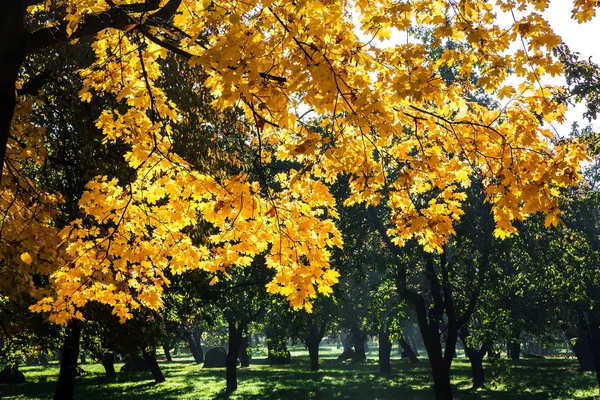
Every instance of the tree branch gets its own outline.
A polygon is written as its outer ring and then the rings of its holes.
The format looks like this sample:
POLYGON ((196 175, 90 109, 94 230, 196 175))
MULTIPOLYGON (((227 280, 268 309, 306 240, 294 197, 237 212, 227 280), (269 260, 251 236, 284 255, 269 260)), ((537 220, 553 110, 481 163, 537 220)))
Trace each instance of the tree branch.
POLYGON ((387 232, 386 228, 381 221, 377 214, 377 210, 371 206, 367 208, 367 215, 368 219, 371 224, 378 232, 382 240, 386 246, 393 254, 397 256, 401 256, 402 254, 401 248, 398 245, 394 244, 387 232))
POLYGON ((27 7, 44 3, 45 0, 24 0, 25 6, 27 7))
POLYGON ((50 70, 44 70, 27 81, 18 92, 18 96, 25 95, 35 95, 44 85, 50 79, 51 75, 50 70))
POLYGON ((77 30, 73 32, 70 36, 67 33, 67 23, 65 22, 57 26, 44 28, 28 34, 26 40, 25 52, 29 54, 54 45, 67 42, 71 40, 94 35, 104 29, 109 28, 119 29, 123 30, 132 25, 139 23, 129 14, 135 12, 146 12, 157 10, 152 16, 153 19, 167 20, 174 15, 182 0, 169 0, 163 7, 159 9, 159 1, 147 1, 143 3, 112 7, 106 12, 96 14, 86 15, 84 20, 80 24, 77 30))

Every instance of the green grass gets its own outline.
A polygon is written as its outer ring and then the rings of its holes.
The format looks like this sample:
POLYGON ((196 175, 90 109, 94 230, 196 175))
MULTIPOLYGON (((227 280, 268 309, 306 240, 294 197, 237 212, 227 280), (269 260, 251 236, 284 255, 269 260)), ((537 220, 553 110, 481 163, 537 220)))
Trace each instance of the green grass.
MULTIPOLYGON (((377 372, 377 358, 376 349, 372 349, 367 362, 362 364, 340 363, 334 359, 341 352, 333 347, 324 347, 321 351, 321 370, 315 373, 310 372, 308 355, 300 347, 292 350, 293 364, 283 366, 268 366, 263 358, 254 358, 255 363, 248 368, 238 368, 238 389, 229 399, 393 399, 418 400, 433 399, 430 374, 426 359, 416 366, 396 358, 392 360, 393 374, 389 377, 380 376, 377 372)), ((470 389, 470 364, 460 356, 454 361, 452 381, 455 388, 455 398, 460 400, 483 399, 509 399, 519 400, 542 399, 595 399, 598 392, 595 376, 591 374, 578 374, 576 359, 525 360, 510 365, 510 372, 502 378, 495 381, 486 388, 475 391, 470 389)), ((97 364, 87 364, 82 367, 90 374, 77 379, 76 399, 96 400, 143 399, 217 399, 225 388, 224 369, 206 369, 194 364, 188 354, 181 352, 172 363, 161 362, 161 367, 167 379, 167 383, 155 384, 149 373, 119 373, 115 380, 108 380, 104 375, 102 367, 97 364)), ((22 367, 28 383, 17 385, 0 385, 0 391, 3 399, 51 399, 58 373, 58 366, 54 364, 48 367, 22 367)), ((485 370, 489 381, 493 378, 492 368, 488 365, 485 370)))

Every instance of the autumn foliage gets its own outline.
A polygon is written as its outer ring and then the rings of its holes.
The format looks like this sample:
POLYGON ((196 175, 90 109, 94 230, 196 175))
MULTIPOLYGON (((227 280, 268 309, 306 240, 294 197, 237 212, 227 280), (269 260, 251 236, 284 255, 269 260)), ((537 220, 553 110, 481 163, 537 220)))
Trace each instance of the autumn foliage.
MULTIPOLYGON (((579 144, 557 139, 551 123, 564 121, 565 106, 552 98, 561 88, 544 85, 543 77, 561 75, 561 65, 551 52, 561 41, 540 14, 550 1, 500 0, 331 1, 323 0, 273 1, 116 1, 32 1, 25 16, 32 31, 28 52, 33 55, 62 40, 74 46, 88 46, 82 38, 93 36, 94 63, 78 71, 84 85, 79 94, 82 103, 97 97, 114 97, 114 107, 98 110, 96 127, 102 131, 106 145, 126 145, 125 160, 132 172, 128 180, 102 175, 89 182, 79 204, 82 216, 60 228, 53 223, 60 195, 40 192, 35 183, 22 181, 19 167, 43 158, 44 130, 27 120, 27 107, 33 106, 36 95, 21 95, 11 128, 0 197, 3 212, 2 241, 6 274, 14 267, 27 276, 40 273, 50 277, 52 285, 37 293, 33 311, 47 312, 58 324, 83 316, 81 311, 90 300, 110 305, 123 321, 139 307, 160 308, 162 288, 169 283, 168 275, 197 268, 216 273, 234 265, 249 266, 255 255, 266 254, 267 265, 277 271, 267 290, 286 296, 293 307, 310 309, 310 299, 318 293, 328 294, 340 275, 329 262, 331 248, 344 246, 336 221, 338 206, 359 204, 370 206, 384 202, 392 209, 390 236, 397 245, 414 239, 428 252, 438 252, 451 236, 472 178, 482 181, 494 214, 497 237, 514 234, 513 223, 539 211, 546 214, 546 226, 559 223, 557 197, 561 188, 577 183, 579 164, 587 157, 579 144), (203 71, 204 80, 184 83, 208 87, 213 97, 212 108, 240 107, 250 127, 243 140, 257 154, 256 165, 270 174, 199 169, 174 151, 175 122, 181 118, 180 106, 167 97, 164 76, 170 56, 185 59, 190 67, 203 71), (338 205, 327 187, 343 175, 349 177, 351 194, 338 205), (478 90, 496 98, 499 106, 486 106, 474 100, 478 90), (499 27, 496 15, 501 12, 513 13, 513 23, 499 27), (273 173, 268 167, 277 163, 289 166, 273 173), (414 36, 419 28, 428 32, 428 40, 414 36)), ((585 22, 594 15, 597 2, 576 0, 572 17, 585 22)), ((24 87, 32 75, 21 72, 15 86, 24 87)), ((13 289, 25 290, 30 284, 25 277, 13 289)), ((18 294, 2 288, 2 294, 11 298, 18 294)))

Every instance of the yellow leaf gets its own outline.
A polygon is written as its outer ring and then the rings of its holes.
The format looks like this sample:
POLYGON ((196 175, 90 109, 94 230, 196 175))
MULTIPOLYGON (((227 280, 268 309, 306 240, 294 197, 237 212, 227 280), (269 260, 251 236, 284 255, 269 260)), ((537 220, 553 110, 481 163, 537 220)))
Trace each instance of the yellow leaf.
POLYGON ((31 256, 28 252, 23 252, 20 257, 23 262, 29 265, 32 264, 33 260, 31 256))

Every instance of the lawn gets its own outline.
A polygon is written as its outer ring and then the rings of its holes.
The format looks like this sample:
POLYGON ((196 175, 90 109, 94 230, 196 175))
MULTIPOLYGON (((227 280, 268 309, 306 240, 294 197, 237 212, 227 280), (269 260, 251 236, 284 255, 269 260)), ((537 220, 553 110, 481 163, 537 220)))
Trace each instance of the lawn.
MULTIPOLYGON (((431 381, 427 361, 423 359, 419 364, 411 364, 407 361, 396 358, 392 360, 394 373, 389 377, 380 376, 377 372, 377 349, 372 349, 367 362, 362 364, 340 363, 334 359, 341 352, 334 347, 322 347, 321 371, 314 373, 309 371, 309 360, 305 350, 298 348, 293 348, 293 364, 281 366, 266 366, 264 358, 255 358, 255 364, 238 370, 239 389, 229 399, 390 399, 419 400, 432 399, 431 381)), ((470 389, 470 364, 462 357, 458 357, 453 364, 453 382, 455 389, 455 398, 460 400, 481 399, 512 399, 516 400, 545 399, 595 399, 598 392, 595 377, 591 374, 578 374, 576 359, 530 359, 508 364, 501 377, 496 370, 496 379, 485 389, 474 391, 470 389)), ((161 362, 161 367, 167 379, 167 383, 155 384, 148 373, 120 373, 114 381, 106 379, 100 364, 87 364, 83 366, 89 375, 78 378, 75 398, 84 400, 151 399, 218 399, 225 386, 224 369, 204 369, 199 365, 195 365, 188 353, 180 352, 171 363, 161 362)), ((51 399, 58 373, 58 364, 47 367, 22 367, 28 383, 17 385, 0 385, 1 399, 51 399)), ((489 380, 494 372, 488 364, 486 371, 489 380)))

